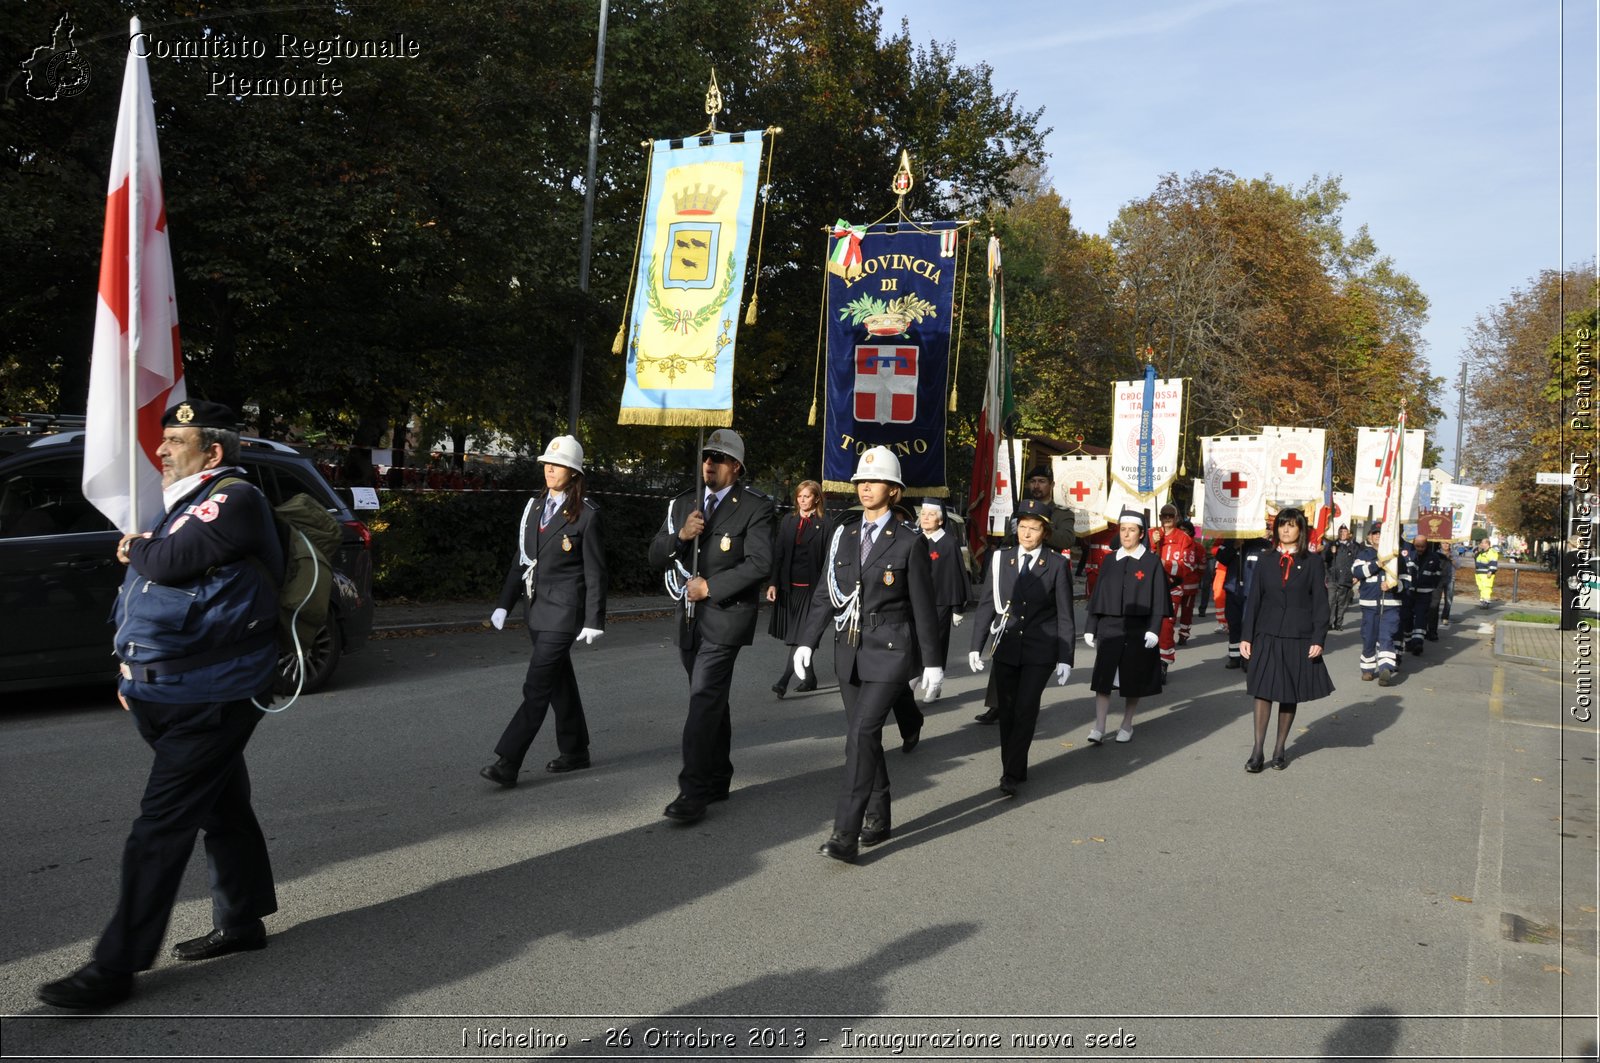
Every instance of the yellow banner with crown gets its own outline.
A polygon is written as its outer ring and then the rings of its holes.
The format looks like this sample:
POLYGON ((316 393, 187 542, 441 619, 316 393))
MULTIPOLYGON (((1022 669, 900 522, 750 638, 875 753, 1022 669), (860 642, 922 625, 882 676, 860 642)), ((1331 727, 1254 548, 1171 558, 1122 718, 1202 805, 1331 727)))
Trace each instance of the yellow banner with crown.
POLYGON ((652 145, 647 197, 626 346, 627 361, 619 424, 731 426, 734 350, 761 163, 762 131, 703 136, 688 142, 661 140, 652 145))

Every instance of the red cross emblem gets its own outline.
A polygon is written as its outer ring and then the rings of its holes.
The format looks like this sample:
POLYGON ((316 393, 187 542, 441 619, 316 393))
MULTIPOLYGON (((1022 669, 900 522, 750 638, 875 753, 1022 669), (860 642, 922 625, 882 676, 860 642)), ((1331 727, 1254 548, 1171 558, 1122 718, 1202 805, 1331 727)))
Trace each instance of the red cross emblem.
POLYGON ((1080 481, 1075 484, 1068 492, 1080 505, 1090 492, 1090 490, 1085 484, 1080 481))
POLYGON ((1290 476, 1294 476, 1297 472, 1299 468, 1303 466, 1304 462, 1298 459, 1297 455, 1291 452, 1279 464, 1284 467, 1290 476))
POLYGON ((1236 500, 1244 488, 1249 486, 1248 481, 1243 480, 1237 471, 1232 471, 1229 478, 1219 486, 1229 491, 1231 496, 1236 500))
POLYGON ((940 556, 939 551, 930 551, 930 560, 937 560, 940 556))
POLYGON ((1136 580, 1142 581, 1145 577, 1145 573, 1142 571, 1136 571, 1135 576, 1136 580))

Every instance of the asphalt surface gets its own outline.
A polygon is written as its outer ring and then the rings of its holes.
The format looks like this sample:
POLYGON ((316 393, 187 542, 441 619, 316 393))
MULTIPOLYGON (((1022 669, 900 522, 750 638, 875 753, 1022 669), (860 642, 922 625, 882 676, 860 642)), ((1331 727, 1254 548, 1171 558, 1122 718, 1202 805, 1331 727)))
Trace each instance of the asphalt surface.
MULTIPOLYGON (((114 903, 119 858, 150 758, 130 723, 99 689, 12 698, 0 716, 0 797, 5 807, 0 950, 0 1055, 17 1058, 491 1058, 556 1055, 662 1058, 1595 1059, 1596 724, 1574 721, 1576 658, 1529 663, 1495 656, 1494 611, 1458 610, 1458 622, 1388 689, 1357 681, 1357 633, 1330 637, 1335 695, 1301 708, 1286 771, 1248 775, 1250 701, 1211 618, 1181 652, 1167 691, 1141 708, 1132 744, 1088 747, 1087 650, 1067 688, 1049 688, 1022 798, 1001 799, 996 730, 972 724, 985 682, 956 660, 915 753, 903 756, 889 727, 895 836, 850 867, 819 856, 841 780, 843 715, 835 687, 778 701, 769 691, 785 652, 764 634, 741 656, 733 694, 734 795, 690 828, 660 817, 674 793, 686 688, 668 620, 649 610, 613 620, 601 642, 574 655, 592 734, 593 769, 556 777, 540 770, 555 746, 547 724, 514 791, 477 778, 517 697, 527 649, 522 632, 486 630, 478 604, 381 614, 382 635, 344 661, 333 687, 262 723, 248 751, 256 805, 272 850, 281 906, 268 950, 186 965, 164 957, 110 1017, 69 1017, 34 1002, 33 988, 82 964, 114 903)), ((198 851, 168 934, 172 942, 211 928, 203 857, 198 851)))

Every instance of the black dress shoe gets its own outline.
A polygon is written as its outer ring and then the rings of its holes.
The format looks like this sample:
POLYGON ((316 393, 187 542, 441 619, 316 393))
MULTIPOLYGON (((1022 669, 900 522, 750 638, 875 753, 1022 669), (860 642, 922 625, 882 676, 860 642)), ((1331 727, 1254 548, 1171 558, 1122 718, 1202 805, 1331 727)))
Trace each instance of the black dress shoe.
POLYGON ((1242 663, 1240 658, 1230 657, 1226 661, 1225 668, 1230 669, 1236 669, 1240 668, 1242 663))
POLYGON ((480 770, 480 776, 505 788, 514 788, 517 784, 517 777, 520 766, 509 761, 503 757, 499 757, 493 764, 486 766, 480 770))
POLYGON ((877 845, 891 837, 891 827, 888 817, 869 816, 865 817, 859 837, 860 846, 871 847, 877 845))
POLYGON ((780 681, 773 684, 771 688, 772 692, 781 700, 787 694, 787 685, 780 681))
POLYGON ((1260 773, 1263 769, 1264 760, 1262 754, 1253 754, 1247 759, 1245 770, 1249 773, 1260 773))
POLYGON ((1008 798, 1015 798, 1018 793, 1018 783, 1008 777, 1002 776, 999 783, 999 788, 1002 794, 1008 798))
POLYGON ((1282 754, 1278 754, 1269 762, 1269 766, 1274 770, 1280 771, 1285 769, 1287 762, 1286 757, 1282 754))
POLYGON ((678 822, 685 823, 693 823, 703 818, 706 808, 705 802, 681 794, 664 809, 663 815, 678 822))
POLYGON ((819 848, 820 853, 834 859, 848 863, 853 863, 859 853, 859 843, 856 836, 835 831, 819 848))
POLYGON ((903 738, 902 752, 908 754, 914 750, 920 741, 921 729, 920 729, 903 738))
POLYGON ((550 773, 562 773, 590 768, 591 764, 590 757, 586 754, 563 754, 545 764, 545 770, 550 773))
POLYGON ((795 687, 796 692, 803 693, 817 690, 817 681, 814 674, 810 674, 795 687))
POLYGON ((264 926, 259 919, 248 925, 225 930, 215 929, 206 935, 178 943, 170 950, 173 957, 182 961, 197 961, 241 951, 258 950, 266 947, 267 937, 264 926))
POLYGON ((97 962, 90 962, 69 976, 41 985, 36 992, 38 999, 45 1003, 56 1007, 79 1010, 91 1010, 104 1008, 123 1002, 132 995, 134 978, 131 973, 112 972, 100 967, 97 962))
POLYGON ((988 725, 997 723, 998 715, 997 709, 990 708, 984 712, 973 717, 976 723, 988 725))

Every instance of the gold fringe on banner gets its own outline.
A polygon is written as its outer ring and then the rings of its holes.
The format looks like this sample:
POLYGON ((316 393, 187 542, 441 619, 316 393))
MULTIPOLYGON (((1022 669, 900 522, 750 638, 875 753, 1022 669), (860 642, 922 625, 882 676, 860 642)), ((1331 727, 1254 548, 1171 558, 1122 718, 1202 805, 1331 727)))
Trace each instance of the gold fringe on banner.
POLYGON ((822 271, 822 285, 818 324, 817 350, 814 368, 813 393, 808 422, 808 426, 815 426, 817 422, 818 379, 824 355, 827 315, 828 279, 829 275, 827 267, 829 254, 830 229, 824 229, 824 267, 822 271))
POLYGON ((631 298, 634 292, 646 212, 648 208, 653 153, 651 140, 641 142, 646 154, 646 167, 641 207, 638 226, 636 233, 636 244, 628 275, 628 282, 625 290, 621 321, 612 345, 612 354, 621 356, 624 352, 629 320, 628 311, 631 298))
POLYGON ((732 411, 713 409, 669 409, 625 407, 619 411, 618 424, 632 424, 665 426, 706 427, 732 427, 732 411))
POLYGON ((967 222, 962 224, 961 229, 966 237, 966 248, 964 253, 961 292, 956 306, 953 333, 954 350, 952 356, 952 367, 950 377, 952 382, 950 398, 947 412, 954 414, 957 409, 957 396, 961 332, 964 320, 964 307, 967 282, 969 275, 971 243, 973 239, 970 227, 973 223, 967 222))
POLYGON ((776 136, 782 132, 782 127, 772 126, 765 129, 768 140, 766 147, 767 155, 767 170, 763 191, 761 222, 757 239, 757 256, 751 294, 744 324, 751 327, 756 323, 758 298, 758 289, 761 276, 761 261, 768 204, 770 203, 771 176, 776 136))

